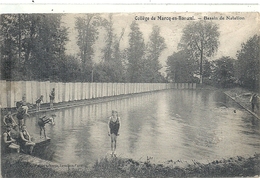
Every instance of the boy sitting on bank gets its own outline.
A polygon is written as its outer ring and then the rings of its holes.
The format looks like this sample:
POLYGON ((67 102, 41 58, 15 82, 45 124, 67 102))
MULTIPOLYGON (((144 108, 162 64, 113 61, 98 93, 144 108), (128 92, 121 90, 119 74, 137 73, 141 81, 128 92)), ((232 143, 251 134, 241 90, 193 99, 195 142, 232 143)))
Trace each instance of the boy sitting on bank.
POLYGON ((27 97, 23 96, 21 101, 16 102, 16 108, 18 111, 20 107, 23 108, 24 111, 25 109, 25 113, 29 118, 28 109, 33 107, 32 106, 31 104, 26 102, 26 98, 27 97))
POLYGON ((47 138, 45 130, 45 125, 48 123, 52 125, 56 124, 54 122, 54 118, 57 116, 54 114, 52 114, 51 117, 48 117, 44 116, 40 118, 39 117, 38 124, 40 128, 40 136, 41 138, 42 129, 44 132, 45 139, 47 138))
POLYGON ((5 151, 8 151, 6 152, 13 150, 11 149, 15 149, 17 152, 18 154, 20 151, 20 146, 15 143, 16 141, 16 140, 12 138, 11 133, 11 127, 12 126, 8 125, 6 127, 6 132, 4 132, 3 137, 4 142, 5 146, 5 151))

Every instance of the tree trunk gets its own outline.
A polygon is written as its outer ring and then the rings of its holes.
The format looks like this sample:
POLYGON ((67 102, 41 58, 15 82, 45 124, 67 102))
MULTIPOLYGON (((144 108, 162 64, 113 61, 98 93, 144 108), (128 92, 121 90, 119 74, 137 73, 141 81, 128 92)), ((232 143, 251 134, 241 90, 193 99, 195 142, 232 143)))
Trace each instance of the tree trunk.
POLYGON ((203 80, 202 77, 203 79, 202 75, 203 73, 202 66, 203 52, 203 43, 201 40, 201 49, 200 53, 201 51, 200 60, 200 84, 204 83, 203 82, 203 80))

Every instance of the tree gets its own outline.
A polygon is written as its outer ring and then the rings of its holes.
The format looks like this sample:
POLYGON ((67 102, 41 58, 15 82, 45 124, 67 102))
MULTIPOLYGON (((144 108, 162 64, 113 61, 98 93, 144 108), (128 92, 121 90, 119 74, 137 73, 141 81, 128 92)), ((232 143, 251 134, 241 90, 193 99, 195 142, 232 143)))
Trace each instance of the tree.
POLYGON ((211 75, 211 62, 207 60, 205 60, 203 67, 203 77, 205 77, 209 78, 211 75))
POLYGON ((160 82, 162 78, 160 73, 159 71, 161 68, 161 66, 159 62, 159 58, 161 54, 162 51, 166 48, 165 39, 161 36, 160 35, 160 27, 156 26, 153 26, 153 29, 151 34, 149 38, 150 41, 148 42, 147 47, 145 61, 145 69, 144 69, 146 77, 145 78, 146 82, 160 82))
POLYGON ((106 32, 105 47, 102 50, 103 53, 103 57, 102 57, 104 61, 111 61, 112 59, 113 47, 113 43, 115 39, 115 36, 113 32, 114 31, 113 26, 113 18, 112 14, 109 14, 109 18, 108 20, 104 19, 102 24, 105 28, 106 32))
POLYGON ((29 56, 27 55, 28 51, 28 45, 27 45, 30 40, 30 36, 29 35, 31 30, 30 26, 32 15, 24 14, 2 14, 1 19, 1 55, 3 79, 21 79, 25 75, 23 71, 24 71, 25 65, 28 60, 29 56))
POLYGON ((254 35, 254 36, 249 38, 246 43, 242 43, 241 48, 241 50, 237 51, 237 57, 236 72, 236 76, 242 85, 250 89, 254 90, 259 91, 260 79, 260 70, 259 72, 260 64, 260 55, 259 57, 260 51, 260 46, 259 48, 260 42, 260 36, 258 35, 254 35))
POLYGON ((87 14, 83 17, 78 17, 76 18, 75 27, 78 31, 78 36, 77 43, 79 47, 80 51, 81 60, 82 60, 84 74, 85 80, 90 81, 91 79, 90 80, 91 73, 93 69, 93 63, 92 59, 94 54, 94 50, 93 46, 98 37, 98 28, 100 24, 101 20, 101 19, 98 14, 87 14))
POLYGON ((102 58, 103 60, 96 67, 94 71, 95 80, 105 82, 105 81, 110 82, 122 82, 124 79, 124 69, 122 63, 120 50, 119 48, 120 42, 124 33, 124 29, 122 29, 122 32, 119 38, 114 33, 113 22, 113 18, 112 14, 109 14, 109 16, 108 20, 104 19, 103 21, 102 19, 102 26, 104 26, 106 31, 106 36, 105 45, 103 49, 102 50, 103 57, 102 58))
POLYGON ((82 62, 77 57, 69 55, 68 54, 60 64, 59 63, 60 67, 60 74, 62 75, 58 75, 60 80, 64 82, 74 82, 78 81, 79 82, 83 81, 82 74, 82 62))
POLYGON ((188 50, 194 59, 200 59, 200 83, 202 83, 203 65, 203 59, 206 57, 210 57, 217 51, 219 42, 218 40, 219 36, 219 27, 215 24, 211 22, 201 21, 197 22, 194 22, 187 25, 183 30, 183 34, 181 38, 181 40, 178 46, 181 50, 182 49, 188 50))
POLYGON ((14 80, 27 79, 51 79, 58 73, 59 69, 58 65, 65 55, 65 44, 68 39, 67 36, 67 29, 61 26, 61 19, 62 15, 58 14, 5 14, 1 16, 1 55, 2 63, 3 79, 10 79, 14 80))
POLYGON ((167 71, 166 71, 168 76, 167 78, 174 82, 181 83, 197 82, 196 81, 196 77, 194 77, 194 75, 196 67, 196 63, 192 59, 189 54, 188 51, 183 50, 181 51, 175 52, 170 56, 168 57, 167 62, 167 71))
POLYGON ((142 32, 141 32, 137 23, 135 22, 137 21, 133 21, 130 26, 131 31, 129 34, 129 47, 127 50, 127 59, 128 61, 127 74, 129 78, 129 82, 142 82, 144 81, 143 74, 143 68, 145 64, 144 63, 145 45, 142 32))
POLYGON ((15 27, 18 27, 18 16, 14 16, 7 14, 5 15, 1 15, 1 32, 0 30, 1 36, 1 69, 2 79, 11 79, 13 75, 12 74, 14 68, 15 70, 15 63, 16 65, 18 61, 17 50, 17 43, 16 45, 17 39, 17 33, 18 29, 15 27))
POLYGON ((214 82, 216 85, 220 85, 222 87, 228 87, 233 85, 235 80, 234 75, 234 66, 235 60, 232 58, 228 56, 227 57, 223 57, 217 60, 213 61, 213 74, 212 78, 214 82))
POLYGON ((50 80, 54 79, 57 80, 57 76, 59 76, 59 72, 60 68, 59 65, 65 56, 65 44, 68 39, 67 34, 67 29, 61 26, 61 15, 51 14, 47 14, 39 17, 38 20, 38 24, 36 29, 37 31, 37 35, 33 42, 32 60, 31 65, 30 63, 32 69, 38 69, 33 71, 36 75, 35 77, 44 79, 45 80, 50 80), (40 67, 36 67, 40 65, 40 67))
POLYGON ((213 74, 212 78, 215 84, 219 85, 222 87, 228 87, 233 85, 235 80, 234 74, 235 72, 234 67, 235 59, 232 58, 228 56, 226 56, 214 61, 213 62, 213 74))

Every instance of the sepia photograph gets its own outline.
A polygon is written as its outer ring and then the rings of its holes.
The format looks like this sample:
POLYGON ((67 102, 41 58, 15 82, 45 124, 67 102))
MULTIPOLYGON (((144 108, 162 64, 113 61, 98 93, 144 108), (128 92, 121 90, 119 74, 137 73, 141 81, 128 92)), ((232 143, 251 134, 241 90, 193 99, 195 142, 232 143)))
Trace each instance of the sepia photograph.
POLYGON ((1 174, 2 178, 21 177, 161 177, 260 177, 260 113, 259 109, 260 79, 260 30, 259 12, 190 12, 186 11, 180 12, 86 12, 62 13, 53 11, 45 13, 0 13, 1 68, 0 79, 1 84, 0 95, 1 121, 1 174))

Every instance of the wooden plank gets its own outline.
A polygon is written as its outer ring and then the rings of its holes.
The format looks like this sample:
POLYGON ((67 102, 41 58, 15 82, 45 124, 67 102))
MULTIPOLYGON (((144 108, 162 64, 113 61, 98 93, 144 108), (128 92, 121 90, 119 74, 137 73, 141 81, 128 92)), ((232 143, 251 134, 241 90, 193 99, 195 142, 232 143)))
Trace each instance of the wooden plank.
POLYGON ((236 102, 235 98, 231 97, 231 96, 224 92, 225 94, 235 102, 240 106, 243 108, 252 115, 258 119, 260 119, 258 115, 255 113, 251 111, 242 105, 237 101, 236 102))
POLYGON ((44 138, 46 137, 35 136, 34 138, 33 136, 33 141, 36 145, 40 145, 48 143, 51 141, 51 138, 48 137, 44 138))

